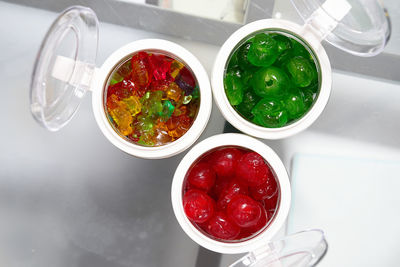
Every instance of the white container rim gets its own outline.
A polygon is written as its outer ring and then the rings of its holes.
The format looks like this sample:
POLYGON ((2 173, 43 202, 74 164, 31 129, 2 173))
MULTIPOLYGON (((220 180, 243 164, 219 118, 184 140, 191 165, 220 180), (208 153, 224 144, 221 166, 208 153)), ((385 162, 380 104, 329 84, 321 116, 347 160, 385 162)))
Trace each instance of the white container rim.
POLYGON ((191 53, 180 45, 169 41, 158 39, 145 39, 132 42, 120 48, 110 55, 98 71, 94 77, 92 102, 95 118, 102 132, 111 143, 123 151, 131 155, 143 158, 156 159, 171 157, 185 150, 195 142, 204 130, 208 122, 211 113, 212 103, 211 89, 208 75, 204 68, 197 58, 191 53), (116 133, 109 122, 104 110, 103 97, 103 93, 110 74, 118 63, 129 55, 139 51, 153 51, 151 50, 169 54, 182 60, 192 70, 198 82, 200 93, 200 105, 197 116, 189 130, 183 136, 171 143, 166 145, 155 147, 147 147, 134 144, 124 139, 116 133))
POLYGON ((196 243, 210 250, 221 253, 232 254, 242 253, 252 251, 264 245, 273 238, 285 223, 289 211, 291 200, 291 192, 288 174, 282 162, 277 154, 272 149, 262 142, 246 135, 233 133, 227 133, 213 136, 208 138, 197 144, 186 154, 178 166, 173 179, 171 193, 172 204, 175 215, 180 225, 186 234, 196 243), (195 160, 208 151, 221 146, 237 146, 249 149, 260 154, 266 160, 273 171, 278 181, 281 191, 279 207, 275 215, 274 219, 266 229, 255 237, 243 242, 229 243, 218 241, 208 237, 200 232, 189 220, 185 214, 182 202, 182 189, 186 173, 195 160))
POLYGON ((286 20, 276 19, 265 19, 250 23, 240 28, 229 37, 222 46, 216 58, 211 75, 211 81, 214 99, 223 116, 237 129, 247 134, 264 139, 279 139, 288 137, 298 133, 309 127, 320 115, 328 102, 331 90, 332 78, 330 62, 328 57, 324 49, 312 32, 305 32, 307 28, 286 20), (278 128, 268 128, 256 125, 248 121, 238 114, 230 104, 224 90, 223 80, 227 61, 231 53, 240 42, 251 34, 263 30, 275 30, 290 34, 297 37, 306 43, 313 51, 319 64, 321 73, 320 76, 321 81, 319 93, 313 105, 307 113, 300 119, 286 126, 278 128))

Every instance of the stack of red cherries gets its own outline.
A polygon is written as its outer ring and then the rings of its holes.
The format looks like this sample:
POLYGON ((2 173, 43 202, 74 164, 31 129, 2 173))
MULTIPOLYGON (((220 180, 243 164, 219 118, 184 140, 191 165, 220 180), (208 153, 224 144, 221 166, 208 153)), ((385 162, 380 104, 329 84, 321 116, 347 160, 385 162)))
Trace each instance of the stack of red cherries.
POLYGON ((279 191, 276 179, 262 156, 255 152, 237 147, 223 147, 206 154, 193 164, 186 175, 183 196, 183 203, 185 214, 193 224, 204 231, 214 239, 225 241, 240 240, 253 236, 266 226, 273 217, 278 203, 279 191))

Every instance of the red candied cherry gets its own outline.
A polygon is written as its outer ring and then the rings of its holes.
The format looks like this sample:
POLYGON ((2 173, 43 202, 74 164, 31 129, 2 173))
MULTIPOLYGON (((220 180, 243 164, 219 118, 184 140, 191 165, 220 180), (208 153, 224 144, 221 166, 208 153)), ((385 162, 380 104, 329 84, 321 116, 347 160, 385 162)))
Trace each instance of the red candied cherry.
POLYGON ((275 195, 277 194, 278 189, 276 181, 273 175, 269 171, 268 177, 265 183, 262 184, 254 187, 250 187, 250 194, 253 199, 258 200, 270 199, 271 198, 275 195))
POLYGON ((241 227, 248 227, 255 226, 259 220, 261 216, 262 212, 260 204, 251 198, 245 195, 238 194, 230 201, 227 207, 227 214, 231 220, 241 227))
POLYGON ((239 234, 240 232, 240 227, 233 223, 224 212, 216 212, 212 218, 207 222, 207 226, 206 230, 208 233, 214 237, 227 240, 232 240, 236 238, 239 234))
POLYGON ((197 223, 204 223, 212 217, 214 213, 215 201, 204 192, 196 189, 191 189, 184 194, 183 200, 183 204, 185 213, 190 220, 197 223))
POLYGON ((280 194, 276 194, 274 195, 270 198, 268 199, 264 199, 263 202, 264 202, 264 206, 267 211, 272 209, 276 209, 278 200, 278 195, 280 194))
POLYGON ((245 228, 242 228, 241 233, 241 238, 245 238, 250 236, 259 231, 267 224, 267 222, 269 219, 270 218, 264 208, 259 204, 261 208, 261 216, 256 225, 245 228))
POLYGON ((217 202, 217 207, 220 211, 221 210, 225 209, 230 201, 231 201, 233 197, 239 194, 246 195, 248 195, 248 187, 242 183, 242 182, 237 179, 233 179, 223 190, 220 195, 217 202))
POLYGON ((278 204, 278 194, 277 194, 270 199, 267 199, 263 200, 264 205, 265 209, 267 212, 269 218, 272 218, 277 208, 278 204))
POLYGON ((214 185, 212 189, 213 197, 214 195, 217 200, 228 185, 229 185, 232 179, 231 177, 217 177, 214 185))
POLYGON ((248 152, 241 157, 238 164, 236 171, 236 176, 241 179, 245 182, 250 186, 257 186, 265 183, 268 177, 269 169, 264 160, 258 153, 252 152, 248 152))
POLYGON ((212 167, 217 175, 223 177, 230 176, 234 175, 235 170, 239 160, 242 156, 242 152, 239 150, 235 148, 224 148, 214 152, 211 157, 210 160, 212 167))
POLYGON ((195 187, 206 191, 210 190, 212 186, 213 186, 215 182, 216 176, 214 171, 208 163, 204 162, 199 162, 193 167, 191 169, 188 174, 188 182, 195 187))
POLYGON ((272 218, 277 208, 278 202, 278 194, 275 194, 272 198, 263 200, 262 202, 264 206, 268 216, 268 218, 272 218))

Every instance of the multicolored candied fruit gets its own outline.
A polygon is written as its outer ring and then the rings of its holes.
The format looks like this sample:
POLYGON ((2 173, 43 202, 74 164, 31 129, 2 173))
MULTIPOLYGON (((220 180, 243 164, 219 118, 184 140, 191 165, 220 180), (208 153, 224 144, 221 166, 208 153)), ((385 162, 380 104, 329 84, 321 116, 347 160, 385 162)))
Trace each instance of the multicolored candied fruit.
POLYGON ((204 155, 193 164, 187 173, 183 187, 183 205, 186 216, 195 226, 208 236, 219 241, 238 241, 250 238, 266 228, 273 217, 278 206, 280 193, 276 178, 266 162, 258 153, 237 147, 220 147, 204 155))
POLYGON ((199 86, 193 72, 180 60, 158 52, 150 52, 142 51, 134 54, 120 64, 110 76, 109 83, 104 94, 106 112, 110 123, 117 133, 134 143, 146 146, 161 146, 172 142, 178 139, 188 131, 196 117, 199 108, 200 100, 199 86))
POLYGON ((319 81, 317 68, 312 54, 298 40, 277 32, 262 32, 254 35, 243 42, 231 55, 227 63, 224 79, 225 92, 229 102, 242 117, 260 126, 271 128, 282 127, 304 116, 312 106, 319 88, 319 81))

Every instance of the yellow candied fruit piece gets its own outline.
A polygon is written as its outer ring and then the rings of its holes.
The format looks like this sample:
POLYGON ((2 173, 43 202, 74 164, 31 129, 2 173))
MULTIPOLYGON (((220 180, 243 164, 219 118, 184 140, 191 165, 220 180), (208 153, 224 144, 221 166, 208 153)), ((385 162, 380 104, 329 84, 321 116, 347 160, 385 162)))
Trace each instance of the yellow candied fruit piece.
POLYGON ((142 104, 141 106, 140 99, 136 96, 131 96, 128 98, 123 99, 123 102, 127 105, 127 109, 128 109, 132 116, 134 116, 139 113, 141 112, 142 104))
POLYGON ((171 64, 171 76, 175 79, 178 74, 180 71, 184 66, 184 64, 176 60, 174 60, 171 64))
POLYGON ((121 101, 118 102, 118 107, 109 110, 109 112, 111 116, 117 125, 119 127, 117 127, 119 131, 121 134, 126 136, 132 133, 133 131, 131 124, 133 121, 133 119, 130 112, 129 112, 125 103, 121 101))
POLYGON ((178 102, 182 95, 182 90, 175 82, 171 82, 166 93, 168 98, 174 100, 176 102, 178 102))

